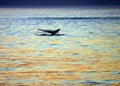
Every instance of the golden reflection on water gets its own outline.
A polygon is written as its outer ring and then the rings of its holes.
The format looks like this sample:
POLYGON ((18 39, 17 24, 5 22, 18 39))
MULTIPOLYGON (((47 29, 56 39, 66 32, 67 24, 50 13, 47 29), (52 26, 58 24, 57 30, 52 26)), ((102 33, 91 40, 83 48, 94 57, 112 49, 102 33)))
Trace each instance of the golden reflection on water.
MULTIPOLYGON (((107 82, 111 81, 109 85, 112 86, 119 86, 120 84, 119 82, 115 82, 112 80, 119 80, 120 76, 119 77, 119 73, 113 74, 111 73, 116 71, 120 71, 120 62, 118 58, 119 58, 120 54, 120 48, 118 47, 114 47, 111 45, 116 45, 120 46, 119 41, 119 37, 114 39, 110 38, 100 38, 96 39, 92 38, 91 39, 85 38, 80 39, 81 43, 72 43, 77 40, 78 40, 78 38, 74 38, 66 39, 64 38, 60 40, 56 39, 52 40, 44 40, 47 39, 45 37, 41 38, 32 36, 34 37, 28 37, 25 39, 20 38, 22 37, 16 36, 7 36, 2 38, 3 46, 0 47, 0 69, 1 67, 0 74, 0 86, 45 86, 88 86, 97 85, 95 86, 101 85, 102 79, 104 81, 103 82, 107 82), (43 43, 46 45, 50 45, 51 47, 46 48, 42 48, 42 46, 43 40, 47 41, 43 43), (41 48, 37 48, 39 45, 41 48), (96 81, 94 82, 91 81, 96 81)), ((102 86, 105 84, 103 83, 102 85, 102 86)))

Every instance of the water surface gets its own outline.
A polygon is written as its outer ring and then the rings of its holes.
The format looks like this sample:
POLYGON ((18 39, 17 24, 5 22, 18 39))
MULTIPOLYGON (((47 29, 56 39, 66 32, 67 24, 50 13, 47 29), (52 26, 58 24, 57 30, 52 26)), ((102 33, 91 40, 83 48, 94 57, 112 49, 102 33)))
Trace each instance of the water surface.
POLYGON ((3 86, 62 86, 87 86, 91 85, 102 86, 120 86, 120 59, 119 61, 120 53, 120 9, 118 8, 64 8, 29 8, 31 9, 25 8, 0 8, 0 85, 3 86), (36 35, 38 28, 46 29, 50 29, 54 30, 55 29, 60 28, 61 30, 59 34, 65 34, 58 36, 40 36, 36 35))

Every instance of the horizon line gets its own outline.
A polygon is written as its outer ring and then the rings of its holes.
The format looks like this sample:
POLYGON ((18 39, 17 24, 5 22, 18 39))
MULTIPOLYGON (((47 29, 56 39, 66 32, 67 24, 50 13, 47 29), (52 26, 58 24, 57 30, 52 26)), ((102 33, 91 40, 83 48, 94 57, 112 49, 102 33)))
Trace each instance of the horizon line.
POLYGON ((54 7, 60 8, 65 7, 66 8, 73 7, 77 8, 82 7, 92 7, 90 8, 95 7, 104 7, 102 8, 107 7, 112 7, 117 8, 115 7, 120 8, 120 6, 118 5, 80 5, 82 6, 71 5, 67 6, 69 5, 65 6, 60 5, 62 6, 58 6, 54 5, 56 6, 0 6, 0 8, 49 8, 47 7, 51 8, 55 8, 54 7))

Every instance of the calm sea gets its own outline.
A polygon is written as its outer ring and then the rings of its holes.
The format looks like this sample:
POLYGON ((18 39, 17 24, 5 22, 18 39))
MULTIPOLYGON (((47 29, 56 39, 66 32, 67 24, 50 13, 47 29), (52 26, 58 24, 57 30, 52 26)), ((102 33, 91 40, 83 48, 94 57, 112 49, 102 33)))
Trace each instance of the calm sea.
POLYGON ((23 86, 21 85, 28 86, 86 86, 92 85, 99 86, 119 86, 120 84, 120 25, 120 8, 114 7, 71 7, 69 8, 0 8, 0 86, 23 86), (54 30, 59 28, 62 30, 58 33, 65 35, 53 36, 45 36, 37 35, 39 29, 49 29, 54 30))

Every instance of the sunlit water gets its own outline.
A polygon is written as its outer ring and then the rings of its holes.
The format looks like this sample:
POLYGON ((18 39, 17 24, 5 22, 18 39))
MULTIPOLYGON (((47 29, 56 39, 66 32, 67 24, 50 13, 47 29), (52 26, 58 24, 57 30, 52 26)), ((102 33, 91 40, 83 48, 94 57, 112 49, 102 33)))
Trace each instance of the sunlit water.
POLYGON ((90 86, 94 85, 99 86, 119 86, 120 84, 120 25, 120 8, 94 8, 29 8, 31 9, 25 8, 10 8, 12 9, 2 8, 0 10, 0 86, 58 86, 90 86), (39 32, 36 30, 40 28, 43 29, 50 29, 52 30, 60 28, 62 30, 58 33, 64 35, 57 36, 45 36, 35 35, 39 32))

